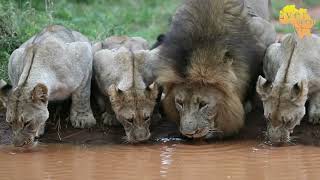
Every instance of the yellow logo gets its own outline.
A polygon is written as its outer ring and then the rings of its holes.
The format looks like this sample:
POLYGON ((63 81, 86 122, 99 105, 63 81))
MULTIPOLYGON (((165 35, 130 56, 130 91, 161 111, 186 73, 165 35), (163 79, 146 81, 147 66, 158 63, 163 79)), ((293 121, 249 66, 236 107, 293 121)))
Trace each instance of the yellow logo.
POLYGON ((315 24, 315 22, 308 13, 307 9, 301 9, 303 8, 297 9, 296 9, 295 5, 288 5, 284 7, 280 12, 279 20, 281 24, 292 24, 294 27, 297 33, 300 38, 311 35, 311 30, 312 28, 315 24))

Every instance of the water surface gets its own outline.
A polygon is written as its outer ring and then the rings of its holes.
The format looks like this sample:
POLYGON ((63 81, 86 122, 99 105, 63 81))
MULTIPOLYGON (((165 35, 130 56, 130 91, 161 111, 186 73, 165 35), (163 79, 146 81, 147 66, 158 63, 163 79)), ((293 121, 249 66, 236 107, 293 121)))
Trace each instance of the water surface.
POLYGON ((110 145, 90 146, 84 145, 50 144, 46 145, 42 144, 33 150, 25 151, 13 149, 9 146, 1 146, 0 151, 0 179, 112 179, 181 179, 185 180, 192 179, 202 180, 207 179, 216 179, 220 180, 229 179, 262 180, 282 180, 286 179, 295 180, 316 180, 320 178, 320 148, 311 146, 272 147, 259 144, 253 141, 246 141, 234 142, 222 142, 211 144, 202 143, 194 145, 165 143, 153 145, 110 145))

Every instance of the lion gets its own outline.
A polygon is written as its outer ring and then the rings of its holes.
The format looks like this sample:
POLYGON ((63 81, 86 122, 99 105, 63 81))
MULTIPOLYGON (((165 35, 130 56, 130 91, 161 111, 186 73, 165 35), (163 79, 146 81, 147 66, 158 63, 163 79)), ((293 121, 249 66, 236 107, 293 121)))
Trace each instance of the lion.
POLYGON ((147 41, 144 39, 140 37, 136 37, 120 36, 113 36, 106 38, 104 41, 96 43, 94 45, 95 52, 98 51, 102 49, 107 49, 114 50, 124 47, 133 51, 141 50, 145 50, 149 49, 149 45, 147 41))
POLYGON ((273 143, 286 143, 290 142, 290 135, 293 131, 295 126, 299 125, 306 112, 306 101, 309 100, 309 108, 308 114, 309 122, 316 124, 320 124, 320 90, 319 86, 320 82, 320 38, 316 35, 308 36, 301 39, 295 34, 287 34, 282 42, 272 44, 268 49, 264 61, 263 70, 266 78, 259 76, 256 89, 262 100, 264 109, 264 115, 268 122, 267 133, 269 140, 273 143))
MULTIPOLYGON (((186 0, 176 13, 173 18, 170 30, 166 33, 162 43, 159 47, 151 51, 150 60, 147 66, 147 74, 155 79, 164 89, 163 109, 168 119, 176 121, 182 134, 189 138, 206 138, 231 136, 239 131, 244 125, 245 114, 243 105, 247 97, 254 88, 253 84, 258 76, 264 54, 268 45, 275 41, 276 35, 273 27, 267 20, 268 18, 260 17, 253 7, 244 0, 186 0)), ((259 9, 269 10, 268 7, 259 9)))
POLYGON ((90 44, 87 38, 79 33, 58 25, 53 25, 45 28, 37 35, 33 37, 13 52, 9 60, 8 70, 9 78, 12 84, 12 89, 6 88, 1 88, 2 94, 8 95, 6 107, 7 105, 6 121, 11 125, 14 135, 13 144, 18 147, 31 147, 36 144, 34 138, 43 134, 46 121, 49 117, 48 102, 67 99, 71 96, 72 102, 70 113, 70 121, 74 127, 78 128, 93 127, 96 123, 90 105, 90 91, 93 57, 90 44))
POLYGON ((146 41, 141 38, 134 38, 113 36, 104 41, 102 49, 97 51, 94 56, 94 79, 101 93, 100 97, 95 92, 94 95, 97 96, 95 101, 100 103, 103 107, 104 111, 103 115, 104 123, 110 126, 116 125, 120 122, 124 128, 126 133, 126 140, 131 143, 135 143, 145 141, 149 139, 151 135, 149 127, 158 95, 158 86, 154 83, 146 84, 143 80, 142 74, 146 56, 149 52, 146 41))

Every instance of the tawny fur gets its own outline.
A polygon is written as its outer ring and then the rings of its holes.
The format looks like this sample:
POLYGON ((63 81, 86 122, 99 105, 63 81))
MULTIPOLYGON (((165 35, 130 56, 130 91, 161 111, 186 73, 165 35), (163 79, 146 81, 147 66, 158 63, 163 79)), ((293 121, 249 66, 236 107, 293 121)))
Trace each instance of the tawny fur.
POLYGON ((13 52, 9 59, 8 72, 13 89, 1 88, 2 93, 7 96, 7 109, 6 118, 7 122, 11 124, 14 135, 14 144, 17 146, 25 146, 32 145, 35 137, 43 134, 45 123, 49 116, 49 112, 47 107, 49 102, 66 99, 72 97, 72 103, 70 113, 70 120, 73 126, 77 128, 91 127, 95 125, 96 121, 93 116, 90 105, 90 88, 92 72, 92 56, 91 45, 87 38, 79 33, 58 25, 51 25, 44 29, 38 34, 30 39, 13 52))
POLYGON ((94 44, 93 48, 93 52, 96 52, 103 49, 116 50, 122 47, 124 47, 133 51, 141 50, 145 50, 149 49, 149 45, 147 41, 144 39, 140 37, 136 37, 120 36, 112 36, 105 39, 105 40, 94 44))
POLYGON ((257 84, 257 91, 262 100, 264 108, 264 114, 269 123, 268 130, 268 135, 271 141, 276 142, 290 140, 290 134, 294 129, 295 126, 299 124, 304 115, 308 113, 309 122, 316 124, 320 123, 320 108, 319 104, 320 100, 319 71, 320 63, 320 38, 316 35, 309 36, 302 39, 297 36, 297 34, 287 34, 281 42, 272 44, 268 49, 264 61, 264 70, 265 78, 259 77, 257 84), (309 100, 309 111, 307 112, 305 106, 307 100, 309 100))
MULTIPOLYGON (((256 80, 266 48, 271 43, 275 41, 275 33, 272 25, 263 18, 254 13, 256 9, 253 6, 248 14, 250 4, 242 0, 186 0, 182 6, 176 11, 170 30, 166 35, 163 43, 158 50, 153 51, 157 56, 151 65, 154 69, 153 74, 159 83, 164 86, 166 97, 163 103, 165 112, 169 119, 175 120, 179 122, 180 117, 175 107, 174 96, 175 98, 175 87, 182 84, 186 87, 196 90, 203 87, 209 87, 220 91, 223 96, 223 100, 217 105, 218 111, 211 129, 217 128, 226 135, 230 135, 238 131, 243 126, 245 113, 242 104, 245 100, 252 85, 256 80)), ((262 9, 268 10, 268 7, 262 9)))
MULTIPOLYGON (((101 108, 104 112, 102 116, 106 125, 113 125, 122 124, 126 132, 128 141, 133 142, 146 141, 150 136, 149 127, 153 110, 156 104, 156 100, 158 93, 158 87, 154 84, 147 84, 142 80, 144 79, 142 73, 146 58, 145 57, 150 53, 147 49, 148 45, 144 39, 135 37, 136 38, 122 37, 115 36, 108 38, 99 45, 102 49, 97 51, 94 56, 94 68, 95 80, 101 93, 95 92, 96 101, 99 101, 101 108)), ((94 46, 98 47, 99 43, 94 46)))

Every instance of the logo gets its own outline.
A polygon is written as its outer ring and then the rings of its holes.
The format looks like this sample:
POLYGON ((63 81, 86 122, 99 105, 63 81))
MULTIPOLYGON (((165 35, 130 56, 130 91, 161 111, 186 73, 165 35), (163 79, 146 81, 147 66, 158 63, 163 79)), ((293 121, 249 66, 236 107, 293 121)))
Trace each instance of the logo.
POLYGON ((310 36, 311 34, 311 30, 315 24, 315 20, 313 20, 309 14, 307 9, 302 9, 304 8, 297 9, 295 5, 287 5, 280 11, 279 22, 282 24, 289 24, 293 25, 299 37, 302 38, 306 36, 310 36))

